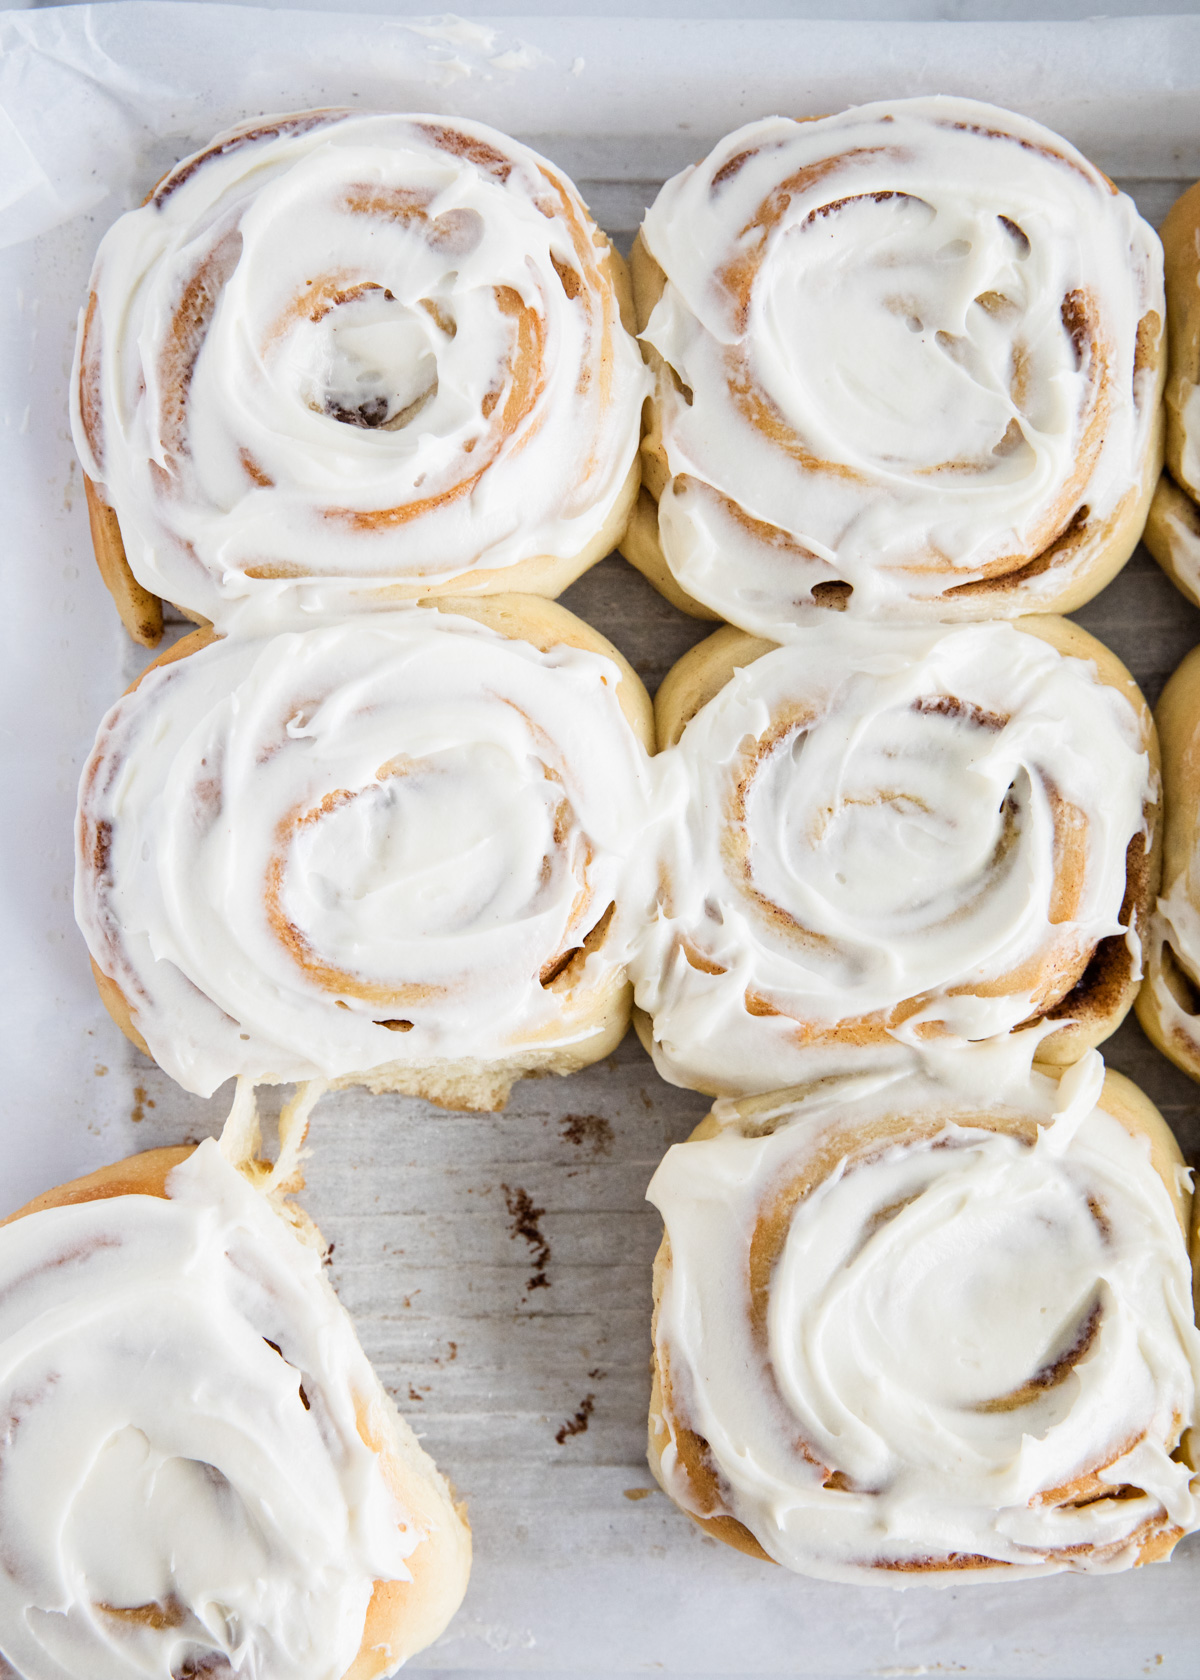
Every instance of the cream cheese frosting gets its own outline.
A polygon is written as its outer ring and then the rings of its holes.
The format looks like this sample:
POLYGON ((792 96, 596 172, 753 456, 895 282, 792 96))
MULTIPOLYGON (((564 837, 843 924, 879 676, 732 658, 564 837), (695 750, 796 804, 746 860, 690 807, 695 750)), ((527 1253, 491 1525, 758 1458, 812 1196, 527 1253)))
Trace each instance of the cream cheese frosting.
POLYGON ((0 1648, 27 1680, 111 1680, 216 1672, 263 1680, 341 1680, 358 1651, 374 1581, 409 1581, 408 1560, 423 1538, 388 1487, 377 1458, 358 1435, 358 1414, 381 1394, 351 1324, 322 1274, 320 1254, 304 1245, 208 1140, 167 1177, 168 1199, 134 1194, 42 1210, 0 1228, 0 1409, 6 1421, 0 1448, 0 1648))
POLYGON ((669 480, 660 500, 660 539, 671 570, 687 593, 738 625, 779 641, 812 608, 814 586, 850 584, 849 611, 875 617, 993 617, 1037 610, 1063 587, 1065 556, 997 592, 947 597, 947 589, 1017 573, 1083 521, 1100 527, 1140 488, 1155 431, 1161 368, 1149 365, 1138 327, 1145 320, 1157 346, 1165 313, 1161 246, 1132 203, 1069 144, 1029 119, 968 99, 926 97, 866 105, 806 123, 774 116, 742 127, 665 185, 643 222, 642 238, 667 280, 642 336, 662 360, 656 400, 669 480))
POLYGON ((81 785, 75 912, 97 965, 119 986, 154 1057, 186 1088, 206 1096, 233 1073, 261 1081, 339 1077, 394 1063, 497 1058, 574 1043, 595 1031, 586 1003, 624 983, 623 878, 648 820, 650 761, 619 706, 620 669, 605 655, 561 644, 544 651, 453 614, 415 607, 304 631, 226 639, 153 671, 106 715, 81 785))
POLYGON ((569 180, 527 147, 467 119, 319 111, 260 121, 224 135, 167 174, 144 204, 110 228, 97 255, 72 381, 74 437, 86 472, 117 511, 129 563, 142 586, 216 622, 247 595, 327 611, 374 584, 436 583, 505 568, 534 557, 573 558, 597 539, 628 486, 648 379, 635 343, 622 327, 607 246, 569 180))
POLYGON ((1130 842, 1147 833, 1147 812, 1159 793, 1143 735, 1147 727, 1123 693, 1098 679, 1095 667, 1007 624, 908 628, 862 625, 840 616, 743 666, 689 722, 668 760, 655 839, 658 907, 641 931, 631 967, 638 1006, 652 1017, 654 1063, 668 1080, 721 1094, 768 1090, 845 1068, 847 1056, 895 1061, 904 1046, 989 1039, 1046 1014, 1076 983, 1100 940, 1124 938, 1135 978, 1141 961, 1140 928, 1121 924, 1130 842))
POLYGON ((1171 1456, 1181 1432, 1197 1423, 1200 1338, 1193 1319, 1191 1268, 1172 1198, 1150 1159, 1150 1145, 1106 1109, 1101 1061, 1094 1050, 1059 1084, 1040 1075, 974 1103, 921 1075, 829 1081, 739 1119, 734 1103, 717 1104, 718 1132, 671 1148, 647 1192, 664 1217, 669 1248, 656 1319, 656 1356, 669 1399, 651 1425, 664 1441, 659 1472, 670 1495, 698 1516, 733 1515, 779 1564, 826 1579, 907 1585, 922 1570, 973 1578, 1129 1567, 1151 1536, 1200 1524, 1189 1468, 1171 1456), (703 1437, 720 1494, 706 1507, 680 1458, 680 1430, 703 1437))

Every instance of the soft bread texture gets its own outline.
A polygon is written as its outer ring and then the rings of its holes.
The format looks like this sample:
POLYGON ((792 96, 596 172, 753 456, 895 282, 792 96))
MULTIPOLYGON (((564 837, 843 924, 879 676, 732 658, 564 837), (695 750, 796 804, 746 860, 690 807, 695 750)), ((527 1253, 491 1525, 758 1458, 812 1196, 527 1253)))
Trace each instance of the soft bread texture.
POLYGON ((1195 398, 1200 381, 1200 198, 1200 182, 1176 200, 1159 230, 1164 250, 1169 352, 1165 400, 1166 428, 1166 466, 1152 503, 1144 535, 1145 544, 1173 582, 1194 604, 1200 604, 1200 512, 1195 504, 1200 496, 1200 430, 1195 398))
POLYGON ((631 334, 634 316, 628 267, 565 177, 525 148, 480 124, 327 110, 244 124, 166 172, 144 202, 106 235, 80 330, 72 398, 97 563, 129 634, 148 647, 162 636, 162 599, 199 622, 221 619, 247 594, 280 594, 280 583, 345 585, 343 608, 385 607, 434 595, 514 591, 555 597, 621 540, 638 496, 637 412, 646 381, 631 334), (389 367, 388 331, 425 325, 430 344, 387 377, 421 383, 429 356, 457 357, 412 404, 394 393, 345 395, 339 377, 355 389, 356 349, 321 401, 304 370, 313 359, 305 335, 330 335, 323 361, 338 362, 337 322, 346 324, 351 340, 383 310, 380 367, 389 367), (476 376, 485 440, 464 435, 459 478, 440 486, 444 462, 417 473, 399 440, 391 478, 382 469, 395 434, 446 385, 476 376), (292 262, 299 294, 279 319, 251 320, 243 296, 238 317, 255 344, 251 375, 220 370, 243 353, 222 327, 220 300, 244 271, 292 262), (430 556, 406 534, 461 516, 473 484, 493 470, 515 472, 527 539, 482 514, 430 556), (114 396, 117 364, 141 357, 147 334, 162 329, 159 357, 169 392, 157 419, 142 402, 128 415, 114 396), (492 325, 455 317, 454 281, 478 239, 491 240, 496 277, 492 325), (230 430, 192 471, 186 442, 190 405, 221 377, 229 389, 209 417, 230 430), (229 532, 248 499, 271 497, 278 484, 291 484, 276 516, 231 559, 229 532), (357 502, 352 472, 319 485, 303 464, 324 429, 324 452, 348 451, 372 485, 357 502), (317 274, 325 255, 299 254, 306 218, 331 215, 345 266, 317 274), (449 261, 449 292, 438 302, 401 293, 433 251, 449 261), (374 149, 379 180, 373 191, 338 171, 344 148, 374 149), (128 337, 128 309, 158 284, 167 302, 128 337), (255 203, 262 218, 281 216, 263 247, 235 219, 255 203), (437 187, 457 170, 461 203, 438 219, 437 187), (314 518, 277 540, 275 532, 307 495, 313 497, 314 518), (269 454, 269 469, 239 440, 236 419, 246 401, 246 432, 269 454), (483 365, 497 338, 512 341, 491 386, 483 365), (353 225, 366 217, 381 236, 372 247, 354 246, 353 225), (274 192, 287 180, 306 193, 303 216, 274 192), (473 327, 483 346, 474 364, 453 341, 473 327), (561 378, 542 358, 549 341, 569 363, 561 378), (290 335, 297 367, 279 365, 277 345, 290 335), (218 458, 239 451, 243 467, 231 477, 218 458), (325 538, 338 523, 346 525, 338 551, 325 538), (537 306, 522 302, 517 284, 538 294, 537 306), (546 488, 555 472, 564 480, 557 499, 546 488), (227 528, 218 540, 206 528, 213 517, 227 528), (381 422, 379 403, 402 408, 381 422), (402 184, 414 159, 418 186, 402 184))
POLYGON ((1200 510, 1189 494, 1183 491, 1167 471, 1161 476, 1151 504, 1143 537, 1145 545, 1171 580, 1184 595, 1195 604, 1200 605, 1200 510))
MULTIPOLYGON (((377 1380, 375 1392, 361 1406, 358 1433, 378 1458, 387 1483, 425 1537, 408 1561, 411 1581, 377 1581, 367 1611, 360 1649, 343 1680, 373 1680, 391 1673, 440 1635, 462 1602, 471 1566, 471 1537, 465 1505, 455 1502, 451 1489, 377 1380)), ((193 1153, 193 1144, 152 1149, 46 1191, 0 1222, 2 1226, 49 1209, 116 1197, 138 1195, 169 1199, 168 1175, 193 1153)), ((247 1174, 264 1165, 247 1158, 236 1164, 247 1174)), ((302 1174, 288 1179, 289 1189, 302 1188, 302 1174)), ((305 1232, 316 1232, 304 1215, 305 1232)))
POLYGON ((1197 250, 1197 237, 1200 232, 1200 182, 1182 195, 1173 205, 1159 230, 1163 246, 1169 345, 1169 361, 1165 398, 1167 420, 1166 464, 1174 480, 1196 500, 1200 495, 1200 481, 1194 456, 1189 452, 1189 425, 1188 410, 1200 379, 1200 257, 1197 250))
MULTIPOLYGON (((470 1056, 425 1062, 400 1059, 338 1076, 331 1082, 340 1086, 363 1085, 375 1092, 395 1092, 422 1097, 446 1108, 491 1112, 504 1106, 514 1081, 528 1075, 568 1074, 610 1054, 628 1030, 633 989, 621 964, 615 964, 606 978, 583 985, 582 959, 548 982, 553 992, 562 997, 561 1021, 571 1019, 573 1030, 571 1042, 541 1045, 534 1038, 513 1053, 485 1060, 470 1056)), ((461 598, 440 597, 419 604, 443 614, 469 619, 510 640, 523 641, 545 653, 556 647, 576 648, 611 660, 618 668, 617 701, 636 741, 648 752, 654 751, 653 711, 644 687, 628 662, 608 640, 558 604, 532 596, 499 594, 461 598)), ((93 962, 93 971, 102 1001, 116 1024, 137 1048, 149 1054, 134 1008, 117 981, 93 962)), ((134 693, 150 672, 194 655, 218 639, 211 626, 190 633, 152 662, 127 692, 134 693)), ((611 918, 587 939, 580 958, 601 954, 618 936, 611 918)))
POLYGON ((1200 648, 1188 654, 1166 685, 1155 714, 1161 748, 1165 815, 1163 838, 1162 894, 1150 925, 1145 979, 1136 1000, 1139 1022, 1157 1048, 1194 1079, 1200 1081, 1200 924, 1197 914, 1198 853, 1200 849, 1200 648))
MULTIPOLYGON (((935 1139, 947 1124, 1003 1134, 1034 1147, 1046 1122, 1043 1103, 1030 1102, 1028 1113, 1011 1091, 972 1102, 967 1089, 927 1093, 923 1103, 906 1105, 902 1083, 896 1105, 876 1101, 867 1113, 856 1113, 852 1093, 842 1115, 813 1086, 720 1103, 680 1148, 724 1137, 765 1138, 793 1123, 798 1135, 795 1169, 774 1167, 748 1253, 747 1310, 756 1322, 768 1309, 764 1304, 773 1283, 767 1257, 780 1255, 795 1208, 826 1183, 923 1139, 935 1139), (817 1105, 812 1121, 789 1118, 805 1102, 817 1105)), ((649 1417, 648 1462, 659 1485, 701 1529, 731 1547, 768 1562, 787 1562, 767 1551, 751 1529, 733 1513, 740 1503, 709 1443, 693 1426, 688 1398, 704 1375, 687 1364, 682 1387, 673 1379, 665 1300, 675 1264, 669 1233, 665 1232, 653 1268, 652 1393, 649 1417)), ((1133 1082, 1111 1070, 1104 1075, 1097 1106, 1141 1146, 1169 1201, 1166 1216, 1188 1250, 1194 1202, 1177 1142, 1157 1109, 1133 1082)), ((1030 1572, 987 1555, 938 1554, 935 1546, 923 1557, 860 1559, 850 1571, 791 1566, 832 1579, 876 1579, 889 1586, 956 1578, 962 1581, 1030 1572)), ((1161 1511, 1149 1516, 1126 1537, 1122 1568, 1168 1557, 1184 1530, 1161 1511)), ((1031 1507, 1073 1509, 1112 1492, 1096 1470, 1081 1468, 1067 1481, 1032 1498, 1031 1507)), ((1175 1418, 1165 1444, 1179 1463, 1195 1470, 1195 1432, 1187 1418, 1175 1418)), ((1088 1545, 1055 1550, 1049 1527, 1044 1568, 1093 1568, 1088 1545)), ((1044 1087, 1063 1078, 1062 1069, 1045 1068, 1033 1078, 1044 1087)), ((1038 1377, 1028 1396, 1020 1391, 1004 1404, 1020 1405, 1036 1396, 1038 1377)), ((705 1320, 713 1349, 725 1346, 716 1327, 705 1320)), ((839 1471, 824 1486, 852 1489, 839 1471)), ((1104 1544, 1096 1548, 1096 1563, 1103 1568, 1104 1544)), ((736 1178, 750 1168, 744 1162, 733 1170, 736 1178)), ((756 1381, 759 1374, 747 1369, 744 1381, 756 1381)))
MULTIPOLYGON (((749 288, 757 284, 759 253, 794 195, 813 205, 808 222, 858 201, 850 182, 868 154, 866 116, 854 128, 850 113, 827 120, 830 152, 797 168, 797 157, 811 152, 798 141, 795 157, 785 149, 800 127, 775 120, 749 125, 716 148, 710 157, 666 186, 663 196, 684 229, 670 263, 687 264, 676 278, 678 292, 660 341, 684 342, 678 322, 691 309, 719 314, 726 291, 742 302, 718 332, 729 368, 731 398, 728 415, 699 384, 691 389, 692 374, 675 366, 644 336, 643 353, 656 379, 656 396, 645 406, 643 428, 643 494, 621 552, 676 605, 699 616, 722 616, 760 634, 775 634, 798 613, 816 607, 898 617, 935 617, 951 621, 1073 611, 1100 591, 1126 562, 1142 532, 1163 460, 1162 388, 1167 368, 1161 285, 1141 286, 1139 310, 1132 320, 1108 318, 1101 332, 1114 332, 1123 342, 1121 356, 1130 362, 1139 415, 1137 454, 1123 468, 1119 490, 1090 476, 1103 426, 1090 428, 1052 516, 1031 521, 1028 543, 1018 537, 1009 553, 986 558, 976 576, 953 547, 941 551, 941 532, 928 543, 934 561, 912 560, 912 596, 861 608, 854 585, 839 576, 836 554, 822 574, 814 572, 815 555, 839 523, 831 519, 807 548, 806 527, 767 522, 760 485, 738 481, 735 472, 691 438, 703 466, 672 468, 663 431, 673 424, 664 408, 704 415, 710 435, 725 437, 736 409, 764 433, 759 447, 769 455, 776 444, 796 460, 796 474, 826 469, 802 425, 793 433, 793 420, 766 373, 766 396, 757 396, 740 358, 741 335, 754 333, 747 321, 749 288), (724 198, 735 194, 761 149, 764 157, 782 146, 791 173, 751 213, 740 199, 741 218, 729 223, 728 261, 712 273, 696 271, 697 251, 717 238, 707 221, 694 242, 683 204, 696 211, 701 199, 681 184, 692 172, 709 187, 702 213, 725 228, 724 198), (764 573, 742 597, 741 584, 756 544, 778 557, 792 553, 795 563, 794 602, 787 602, 782 572, 764 573), (671 512, 672 537, 660 537, 658 503, 677 500, 676 489, 693 500, 702 489, 696 512, 671 512), (920 572, 950 573, 940 593, 920 572), (668 560, 664 546, 680 545, 677 564, 668 560), (748 217, 759 238, 750 242, 742 223, 748 217), (736 561, 721 553, 731 542, 739 549, 736 561), (704 535, 682 536, 693 520, 704 535), (689 560, 689 543, 704 560, 689 560), (820 184, 833 171, 834 185, 820 184), (773 591, 769 605, 762 589, 773 591), (718 560, 729 570, 719 575, 718 560)), ((892 158, 885 123, 928 122, 930 134, 955 129, 1007 139, 1010 114, 968 101, 916 100, 871 108, 873 113, 893 113, 878 120, 879 156, 892 158)), ((663 236, 668 213, 655 206, 634 242, 631 264, 639 330, 644 334, 667 286, 667 274, 650 244, 663 236)), ((1042 152, 1046 186, 1065 160, 1056 136, 1013 117, 1014 130, 1028 160, 1042 152)), ((1088 222, 1120 219, 1107 203, 1117 192, 1106 177, 1076 156, 1070 162, 1094 199, 1088 222)), ((1064 326, 1078 334, 1079 311, 1096 309, 1100 293, 1088 291, 1096 276, 1088 271, 1084 288, 1067 292, 1062 304, 1064 326)), ((1156 266, 1154 237, 1143 225, 1131 269, 1141 278, 1156 266)), ((892 201, 901 190, 902 165, 889 191, 879 191, 883 178, 858 181, 857 193, 892 201)), ((1093 363, 1109 378, 1114 345, 1107 338, 1093 346, 1093 363)), ((1009 303, 999 292, 975 300, 1002 317, 1009 303)), ((1113 261, 1123 242, 1118 230, 1104 248, 1113 261)), ((860 469, 837 463, 829 470, 854 478, 860 469)), ((956 521, 949 496, 944 509, 947 533, 956 521)), ((750 197, 765 190, 767 176, 760 171, 750 197)), ((1118 390, 1111 400, 1123 409, 1127 399, 1118 390)), ((970 463, 955 462, 954 473, 970 463)), ((1026 354, 1017 344, 1016 361, 1026 354)))
MULTIPOLYGON (((1150 712, 1128 669, 1101 642, 1065 619, 1044 615, 1013 620, 1013 629, 1046 643, 1065 658, 1082 660, 1094 668, 1098 680, 1123 696, 1135 713, 1141 749, 1149 756, 1149 793, 1142 811, 1146 832, 1132 835, 1126 851, 1125 890, 1118 920, 1125 926, 1135 925, 1143 941, 1161 876, 1160 804, 1154 791, 1159 785, 1159 746, 1150 712)), ((1064 1067, 1111 1035, 1131 1008, 1141 983, 1141 970, 1124 937, 1111 936, 1099 942, 1081 971, 1052 991, 1052 1002, 1021 1023, 1024 1027, 1039 1019, 1064 1022, 1041 1041, 1036 1054, 1043 1061, 1064 1067)), ((735 673, 774 651, 778 645, 727 625, 688 651, 667 674, 655 698, 656 735, 660 753, 677 745, 688 723, 723 690, 735 673)), ((648 1051, 655 1041, 652 1023, 644 1008, 635 1008, 633 1023, 648 1051)), ((694 1087, 719 1096, 731 1088, 699 1079, 694 1087)), ((798 649, 797 677, 802 680, 804 659, 798 649)), ((847 1043, 854 1038, 847 1025, 847 1043)))

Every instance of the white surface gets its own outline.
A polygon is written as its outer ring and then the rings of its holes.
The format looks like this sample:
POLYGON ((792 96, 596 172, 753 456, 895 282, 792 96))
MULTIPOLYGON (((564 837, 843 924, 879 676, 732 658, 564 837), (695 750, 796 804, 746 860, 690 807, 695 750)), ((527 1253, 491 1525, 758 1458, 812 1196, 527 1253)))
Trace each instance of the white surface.
MULTIPOLYGON (((48 1184, 139 1148, 216 1131, 229 1098, 190 1099, 130 1050, 98 1007, 70 910, 71 825, 77 770, 102 710, 138 664, 96 576, 64 410, 74 319, 99 233, 172 161, 235 118, 323 101, 472 113, 531 140, 575 176, 601 223, 625 242, 660 181, 745 117, 782 108, 798 115, 896 91, 953 90, 1012 104, 1059 128, 1134 191, 1153 218, 1200 169, 1200 21, 1023 26, 524 22, 454 40, 418 35, 395 21, 131 2, 109 7, 0 14, 0 330, 0 482, 4 487, 6 613, 0 626, 1 742, 10 790, 0 846, 8 935, 0 998, 6 1144, 0 1199, 10 1207, 48 1184), (494 62, 524 41, 526 70, 494 62)), ((478 1558, 465 1610, 422 1668, 897 1675, 943 1669, 983 1676, 1191 1677, 1200 1671, 1200 1542, 1185 1542, 1173 1564, 1110 1580, 1045 1580, 1012 1587, 896 1593, 797 1580, 716 1546, 656 1494, 631 1502, 622 1492, 650 1487, 643 1456, 650 1263, 660 1227, 641 1196, 660 1155, 704 1114, 705 1100, 662 1085, 632 1038, 610 1062, 566 1082, 531 1082, 496 1119, 444 1114, 407 1100, 338 1094, 317 1109, 309 1204, 335 1245, 332 1275, 381 1373, 471 1504, 478 1558), (538 1210, 550 1257, 513 1231, 520 1190, 538 1210), (589 1394, 588 1429, 564 1433, 589 1394)), ((1128 659, 1152 694, 1200 632, 1200 617, 1142 557, 1080 618, 1128 659)), ((614 559, 574 586, 567 602, 619 641, 651 684, 701 634, 614 559)), ((1196 1092, 1127 1027, 1111 1059, 1147 1084, 1187 1141, 1200 1141, 1196 1092)))

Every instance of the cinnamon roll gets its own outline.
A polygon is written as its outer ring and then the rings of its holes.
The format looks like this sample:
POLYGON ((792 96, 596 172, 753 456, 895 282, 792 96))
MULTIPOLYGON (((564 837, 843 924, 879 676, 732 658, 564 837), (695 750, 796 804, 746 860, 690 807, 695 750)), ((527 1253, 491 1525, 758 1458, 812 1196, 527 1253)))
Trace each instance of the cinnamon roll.
POLYGON ((247 597, 317 607, 513 589, 553 596, 617 544, 637 492, 639 414, 649 379, 621 316, 631 308, 625 267, 565 176, 527 147, 468 119, 319 110, 245 123, 178 164, 101 241, 80 326, 73 383, 73 431, 86 476, 97 557, 131 634, 152 646, 161 628, 160 598, 219 624, 247 597))
POLYGON ((648 698, 630 667, 604 639, 561 607, 532 597, 496 596, 386 612, 302 632, 215 640, 202 631, 147 674, 106 716, 81 781, 75 904, 106 1004, 126 1033, 187 1089, 206 1096, 234 1073, 262 1083, 318 1077, 420 1095, 453 1108, 501 1108, 515 1079, 529 1072, 568 1072, 611 1053, 629 1024, 623 875, 646 824, 652 720, 648 698))
POLYGON ((1108 582, 1136 546, 1161 464, 1161 397, 1165 358, 1162 264, 1158 240, 1123 193, 1066 142, 1030 119, 964 98, 923 97, 867 105, 810 121, 768 118, 741 128, 665 186, 644 219, 632 261, 639 323, 657 386, 643 449, 646 490, 622 552, 678 601, 685 597, 745 629, 780 640, 818 607, 904 620, 986 619, 1077 608, 1108 582))
POLYGON ((727 627, 693 649, 666 677, 655 705, 666 776, 654 848, 658 904, 640 932, 633 961, 639 1030, 664 1078, 714 1095, 741 1095, 870 1064, 886 1064, 1024 1030, 1021 1049, 1062 1066, 1112 1033, 1130 1007, 1141 977, 1141 939, 1159 875, 1157 746, 1151 716, 1129 674, 1107 649, 1072 623, 1051 617, 961 627, 878 626, 841 616, 802 630, 782 648, 727 627))
POLYGON ((120 1680, 139 1675, 270 1675, 273 1680, 368 1680, 389 1673, 439 1635, 462 1600, 470 1565, 470 1530, 445 1481, 383 1390, 323 1272, 321 1247, 306 1246, 279 1213, 296 1171, 283 1181, 263 1164, 232 1157, 228 1139, 140 1154, 40 1197, 0 1227, 0 1408, 5 1420, 0 1498, 0 1650, 27 1680, 120 1680))
POLYGON ((1162 894, 1147 926, 1146 975, 1137 999, 1137 1015, 1153 1044, 1192 1077, 1200 1082, 1200 648, 1188 655, 1167 683, 1155 715, 1162 744, 1164 803, 1162 894))
POLYGON ((1168 213, 1161 229, 1165 263, 1167 317, 1169 330, 1169 357, 1165 401, 1166 427, 1166 465, 1153 500, 1145 532, 1145 543, 1170 578, 1193 603, 1200 604, 1200 428, 1200 258, 1196 249, 1200 230, 1200 187, 1199 183, 1185 192, 1168 213))
POLYGON ((718 1105, 689 1141, 670 1149, 647 1192, 667 1227, 656 1266, 649 1462, 666 1493, 710 1534, 745 1552, 822 1579, 895 1585, 1002 1580, 1064 1571, 1107 1572, 1162 1558, 1200 1521, 1193 1476, 1200 1362, 1187 1243, 1189 1179, 1171 1132, 1145 1096, 1091 1052, 1059 1081, 1036 1073, 1004 1088, 977 1080, 942 1086, 918 1073, 890 1081, 864 1076, 718 1105))

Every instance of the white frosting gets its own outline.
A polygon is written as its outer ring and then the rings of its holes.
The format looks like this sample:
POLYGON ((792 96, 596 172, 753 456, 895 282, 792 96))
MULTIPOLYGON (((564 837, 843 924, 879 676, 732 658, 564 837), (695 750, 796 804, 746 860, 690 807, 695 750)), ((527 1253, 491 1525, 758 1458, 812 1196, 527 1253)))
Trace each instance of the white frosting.
POLYGON ((215 1672, 263 1680, 340 1680, 359 1648, 374 1580, 410 1580, 406 1561, 422 1538, 386 1485, 377 1457, 359 1437, 355 1415, 379 1394, 377 1381, 322 1271, 319 1253, 305 1247, 209 1140, 168 1177, 169 1200, 137 1194, 45 1210, 0 1228, 0 1528, 0 1647, 26 1680, 111 1680, 215 1672))
POLYGON ((416 607, 300 633, 228 639, 151 673, 107 714, 82 781, 75 913, 98 965, 119 985, 156 1060, 186 1088, 206 1096, 234 1072, 255 1079, 335 1078, 390 1063, 502 1058, 522 1049, 573 1043, 596 1030, 575 1004, 623 982, 623 939, 614 922, 567 995, 541 984, 544 971, 579 946, 619 897, 624 865, 645 827, 649 761, 617 702, 618 669, 608 657, 558 644, 545 653, 459 617, 416 607), (411 1021, 411 1029, 387 1029, 382 1020, 411 1021))
MULTIPOLYGON (((851 1080, 781 1104, 770 1136, 740 1136, 732 1104, 717 1106, 729 1124, 717 1137, 671 1148, 647 1192, 664 1217, 672 1254, 657 1319, 656 1346, 672 1387, 662 1472, 671 1496, 698 1515, 733 1514, 780 1564, 825 1579, 859 1581, 879 1564, 910 1565, 955 1554, 995 1560, 1004 1575, 1129 1567, 1142 1524, 1200 1525, 1187 1467, 1169 1457, 1182 1429, 1196 1424, 1200 1354, 1185 1241, 1144 1137, 1134 1139, 1097 1101, 1102 1066, 1093 1051, 1069 1085, 1034 1075, 1024 1089, 974 1103, 974 1112, 1030 1117, 1042 1127, 1035 1144, 981 1128, 956 1094, 924 1079, 851 1080), (823 1154, 815 1187, 794 1205, 768 1279, 757 1333, 746 1292, 756 1222, 823 1154), (675 1428, 692 1428, 709 1443, 721 1491, 715 1512, 700 1506, 677 1459, 675 1428), (1138 1486, 1142 1495, 1075 1505, 1070 1492, 1045 1505, 1039 1497, 1097 1470, 1104 1486, 1138 1486), (893 1115, 919 1117, 928 1134, 863 1147, 864 1129, 893 1115)), ((901 1572, 874 1576, 902 1586, 915 1578, 901 1572)), ((960 1580, 994 1572, 963 1568, 960 1580)))
MULTIPOLYGON (((1145 827, 1144 806, 1158 797, 1138 717, 1126 696, 1099 680, 1092 666, 1006 624, 908 629, 858 624, 839 614, 741 669, 688 723, 673 755, 657 834, 658 912, 644 927, 633 962, 637 1004, 653 1017, 655 1066, 671 1081, 723 1093, 771 1090, 876 1055, 895 1061, 900 1044, 1002 1035, 1053 1005, 1074 983, 1099 940, 1121 934, 1127 846, 1145 827), (1060 841, 1085 838, 1078 897, 1069 916, 1058 897, 1060 841), (891 1038, 852 1046, 821 1035, 865 1016, 890 1025, 891 1038)), ((1137 972, 1141 946, 1134 926, 1126 934, 1137 972)))
POLYGON ((971 100, 928 97, 862 106, 812 123, 772 117, 741 128, 665 186, 643 222, 643 239, 668 279, 643 336, 668 364, 657 385, 664 446, 674 482, 660 501, 660 533, 669 566, 686 590, 733 622, 780 640, 811 605, 812 586, 837 580, 853 585, 849 610, 877 617, 992 617, 1036 610, 1069 576, 1059 564, 1003 593, 943 599, 943 590, 1025 565, 1056 539, 1082 505, 1102 522, 1141 481, 1157 406, 1157 375, 1134 373, 1138 321, 1151 309, 1164 319, 1161 246, 1131 202, 1069 145, 1033 121, 971 100), (761 525, 757 530, 722 503, 723 497, 761 525))
POLYGON ((609 250, 571 184, 535 153, 478 122, 329 111, 263 121, 217 138, 206 152, 177 166, 143 207, 122 217, 103 238, 93 274, 94 319, 82 322, 73 391, 74 438, 86 471, 115 506, 133 573, 150 590, 217 621, 245 595, 297 597, 322 611, 372 582, 436 582, 541 556, 575 557, 600 533, 633 464, 648 377, 601 265, 609 250), (248 575, 261 567, 314 581, 305 587, 248 575))

